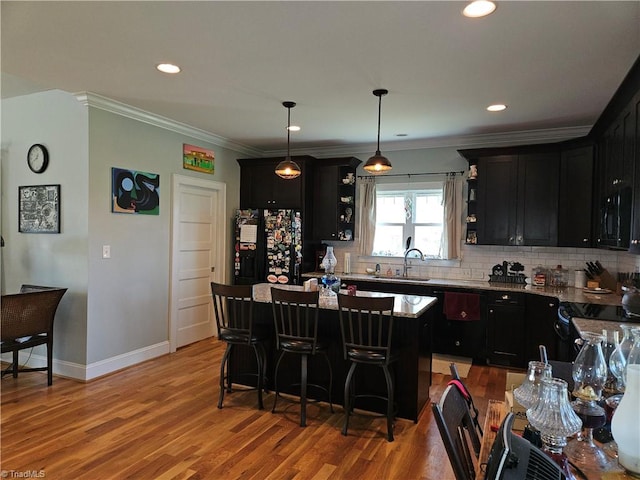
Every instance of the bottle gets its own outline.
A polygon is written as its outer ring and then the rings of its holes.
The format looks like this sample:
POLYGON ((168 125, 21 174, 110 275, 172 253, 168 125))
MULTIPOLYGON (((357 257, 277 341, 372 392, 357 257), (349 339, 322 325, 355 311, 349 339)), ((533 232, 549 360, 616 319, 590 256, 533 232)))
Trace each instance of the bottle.
POLYGON ((629 354, 625 368, 626 374, 626 385, 625 392, 613 415, 611 428, 614 439, 618 446, 618 463, 635 476, 640 475, 640 408, 637 408, 640 404, 640 328, 632 328, 633 345, 629 354))
POLYGON ((551 286, 558 287, 565 287, 568 285, 567 276, 567 270, 563 269, 560 263, 551 273, 551 286))

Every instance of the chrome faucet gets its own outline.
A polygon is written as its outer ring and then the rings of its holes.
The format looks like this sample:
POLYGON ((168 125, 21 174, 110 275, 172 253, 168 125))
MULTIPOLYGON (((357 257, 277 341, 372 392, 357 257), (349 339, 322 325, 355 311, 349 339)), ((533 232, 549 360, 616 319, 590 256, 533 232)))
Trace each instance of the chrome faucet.
POLYGON ((420 260, 424 261, 424 254, 417 248, 412 248, 407 250, 406 251, 404 257, 403 277, 407 277, 408 275, 408 269, 412 268, 411 265, 407 265, 407 258, 409 253, 414 252, 418 252, 420 255, 420 260))

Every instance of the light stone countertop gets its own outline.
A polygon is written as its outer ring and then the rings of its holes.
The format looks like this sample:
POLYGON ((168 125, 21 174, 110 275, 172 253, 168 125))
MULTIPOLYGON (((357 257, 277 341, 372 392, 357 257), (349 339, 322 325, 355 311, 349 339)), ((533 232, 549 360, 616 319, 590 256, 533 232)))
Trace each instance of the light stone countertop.
MULTIPOLYGON (((634 323, 627 321, 611 321, 573 317, 572 322, 580 334, 586 331, 597 333, 602 333, 603 330, 611 331, 616 330, 622 334, 621 324, 629 325, 633 328, 636 327, 640 327, 640 323, 634 323)), ((621 335, 619 339, 623 339, 621 335)))
MULTIPOLYGON (((558 298, 559 301, 621 306, 621 296, 614 292, 606 294, 597 294, 587 293, 580 289, 569 287, 560 288, 554 287, 536 287, 529 285, 521 285, 474 280, 438 279, 429 279, 413 277, 402 277, 394 276, 390 277, 356 273, 348 274, 336 274, 344 284, 353 281, 362 281, 392 284, 421 285, 427 287, 441 287, 477 289, 491 291, 505 291, 520 292, 558 298)), ((311 272, 301 275, 305 278, 321 278, 324 272, 311 272)))
MULTIPOLYGON (((393 312, 395 317, 418 318, 438 301, 436 297, 404 294, 377 292, 370 292, 358 290, 356 296, 379 297, 386 297, 393 296, 395 299, 393 312)), ((289 290, 303 290, 302 286, 261 283, 253 286, 253 294, 255 302, 266 303, 271 303, 271 287, 279 288, 289 290)), ((320 296, 319 306, 321 309, 338 310, 337 297, 335 296, 328 297, 320 296)), ((347 293, 345 289, 341 293, 347 293)))

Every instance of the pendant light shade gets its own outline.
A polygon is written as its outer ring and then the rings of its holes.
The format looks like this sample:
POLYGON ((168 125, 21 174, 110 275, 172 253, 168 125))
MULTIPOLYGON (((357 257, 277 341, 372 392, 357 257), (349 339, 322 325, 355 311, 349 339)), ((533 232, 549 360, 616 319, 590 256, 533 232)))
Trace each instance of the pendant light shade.
POLYGON ((275 173, 280 177, 284 179, 294 179, 301 175, 301 169, 299 165, 291 159, 290 154, 290 112, 291 108, 295 107, 296 102, 286 101, 282 104, 288 110, 287 133, 287 155, 285 159, 276 166, 275 173))
POLYGON ((380 128, 381 106, 381 97, 387 94, 389 90, 383 89, 378 89, 373 91, 373 94, 379 98, 378 126, 377 141, 377 149, 374 156, 370 157, 365 164, 363 168, 368 172, 374 174, 379 174, 387 172, 391 170, 392 166, 389 160, 380 153, 380 128))

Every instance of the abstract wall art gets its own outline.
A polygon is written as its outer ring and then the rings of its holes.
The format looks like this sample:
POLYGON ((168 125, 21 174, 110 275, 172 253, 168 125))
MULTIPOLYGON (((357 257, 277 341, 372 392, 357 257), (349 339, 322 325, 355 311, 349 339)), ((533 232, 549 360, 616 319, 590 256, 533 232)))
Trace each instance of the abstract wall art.
POLYGON ((18 186, 19 232, 24 233, 60 233, 60 185, 38 185, 34 186, 18 186))
POLYGON ((183 144, 183 168, 211 174, 214 174, 214 160, 215 158, 213 150, 210 150, 192 145, 187 144, 183 144))
POLYGON ((113 167, 112 170, 112 212, 118 213, 154 215, 159 215, 159 191, 160 179, 158 174, 137 171, 113 167))

